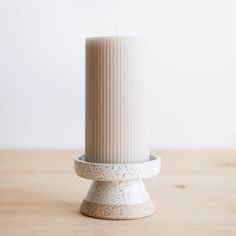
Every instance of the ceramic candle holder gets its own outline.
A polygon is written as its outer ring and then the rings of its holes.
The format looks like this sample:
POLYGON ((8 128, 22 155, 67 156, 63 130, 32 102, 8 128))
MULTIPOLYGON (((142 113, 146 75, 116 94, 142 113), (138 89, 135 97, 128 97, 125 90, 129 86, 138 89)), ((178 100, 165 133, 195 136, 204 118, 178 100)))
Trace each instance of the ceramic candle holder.
POLYGON ((92 217, 104 219, 115 219, 119 220, 132 219, 144 217, 151 215, 155 212, 155 208, 143 183, 143 179, 158 175, 160 171, 161 161, 160 157, 150 155, 149 161, 145 162, 121 164, 104 164, 102 163, 86 162, 83 156, 74 159, 75 172, 81 177, 93 180, 93 181, 86 196, 81 205, 81 212, 85 215, 92 217))

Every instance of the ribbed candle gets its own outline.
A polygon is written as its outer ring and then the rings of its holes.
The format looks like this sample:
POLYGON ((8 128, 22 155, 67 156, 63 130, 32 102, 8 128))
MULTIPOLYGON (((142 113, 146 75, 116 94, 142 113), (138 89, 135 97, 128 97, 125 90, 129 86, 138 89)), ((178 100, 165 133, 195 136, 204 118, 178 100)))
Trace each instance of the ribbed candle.
POLYGON ((149 160, 148 126, 147 115, 147 91, 146 87, 147 83, 146 70, 146 44, 145 39, 133 37, 100 37, 96 38, 90 38, 86 40, 86 126, 85 149, 85 159, 90 162, 105 163, 126 163, 141 162, 149 160))

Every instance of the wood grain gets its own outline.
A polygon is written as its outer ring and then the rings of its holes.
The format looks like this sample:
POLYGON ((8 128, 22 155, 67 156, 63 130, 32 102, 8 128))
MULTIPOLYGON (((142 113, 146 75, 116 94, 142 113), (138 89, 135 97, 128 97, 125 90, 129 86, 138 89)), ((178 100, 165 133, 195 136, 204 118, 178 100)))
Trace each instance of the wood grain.
POLYGON ((156 153, 162 156, 162 173, 155 178, 146 181, 146 185, 154 202, 158 209, 156 215, 146 218, 127 221, 108 221, 89 218, 79 213, 79 207, 90 183, 90 181, 79 178, 74 174, 72 158, 82 153, 75 151, 62 151, 58 152, 48 151, 0 151, 0 236, 29 235, 58 235, 95 236, 145 235, 212 235, 217 236, 236 235, 236 152, 206 152, 197 151, 193 152, 161 151, 156 153))

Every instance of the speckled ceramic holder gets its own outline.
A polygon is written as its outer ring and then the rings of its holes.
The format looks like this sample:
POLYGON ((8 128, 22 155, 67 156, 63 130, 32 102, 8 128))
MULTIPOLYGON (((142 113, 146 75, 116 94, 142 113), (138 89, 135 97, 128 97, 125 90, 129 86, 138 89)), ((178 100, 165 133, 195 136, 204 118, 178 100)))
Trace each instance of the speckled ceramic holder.
POLYGON ((88 162, 84 161, 84 156, 75 159, 75 172, 81 177, 88 179, 94 180, 81 206, 81 212, 86 215, 92 217, 104 219, 118 219, 116 220, 132 219, 144 217, 151 215, 155 212, 155 208, 143 183, 143 179, 146 178, 152 177, 159 174, 161 162, 160 157, 151 155, 149 161, 141 163, 113 164, 107 164, 88 162))

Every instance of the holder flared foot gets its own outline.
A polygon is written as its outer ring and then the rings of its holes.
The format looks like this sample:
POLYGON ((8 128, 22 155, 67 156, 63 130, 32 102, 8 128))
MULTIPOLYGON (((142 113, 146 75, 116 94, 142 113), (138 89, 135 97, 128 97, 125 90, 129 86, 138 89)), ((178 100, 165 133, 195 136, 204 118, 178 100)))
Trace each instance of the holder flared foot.
POLYGON ((134 219, 146 217, 151 215, 155 213, 155 208, 152 202, 150 201, 145 202, 140 204, 130 205, 111 205, 95 203, 88 202, 88 201, 84 199, 82 203, 80 211, 85 215, 91 217, 103 219, 120 220, 134 219))
POLYGON ((155 212, 155 208, 153 204, 150 199, 142 180, 132 180, 128 181, 94 181, 91 186, 81 206, 81 212, 86 215, 92 217, 106 219, 132 219, 144 217, 151 215, 155 212))

